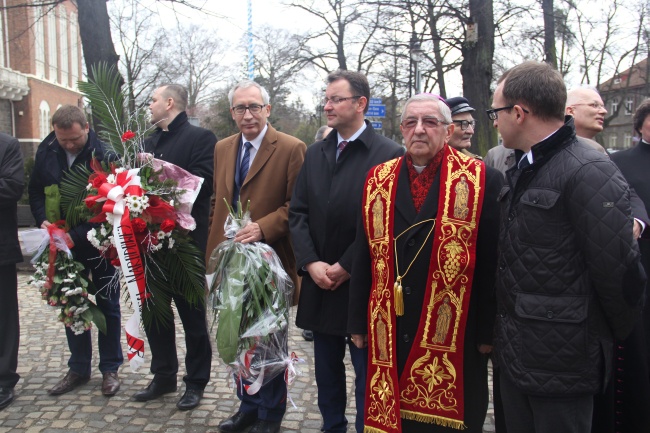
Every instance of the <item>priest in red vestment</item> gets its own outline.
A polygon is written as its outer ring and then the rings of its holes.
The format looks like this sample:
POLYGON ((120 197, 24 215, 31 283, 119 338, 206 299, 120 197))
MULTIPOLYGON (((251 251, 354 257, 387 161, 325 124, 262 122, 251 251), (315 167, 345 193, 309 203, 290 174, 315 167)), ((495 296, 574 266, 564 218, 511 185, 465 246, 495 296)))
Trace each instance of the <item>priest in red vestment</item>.
POLYGON ((454 128, 449 107, 438 95, 420 94, 407 100, 400 125, 408 155, 376 166, 368 174, 363 193, 356 249, 357 253, 351 279, 348 330, 355 345, 369 349, 364 432, 372 433, 419 432, 481 432, 488 404, 487 361, 491 350, 495 312, 494 283, 499 209, 496 201, 503 182, 502 174, 478 160, 465 156, 447 145, 454 128))

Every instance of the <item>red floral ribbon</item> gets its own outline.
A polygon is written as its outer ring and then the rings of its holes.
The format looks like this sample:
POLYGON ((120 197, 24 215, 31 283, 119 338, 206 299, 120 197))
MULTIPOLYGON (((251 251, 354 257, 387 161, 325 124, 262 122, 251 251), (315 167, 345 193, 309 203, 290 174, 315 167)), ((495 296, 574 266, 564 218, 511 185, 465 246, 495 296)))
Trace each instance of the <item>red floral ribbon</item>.
POLYGON ((57 252, 60 248, 57 247, 57 241, 64 242, 68 249, 69 254, 69 249, 73 247, 73 243, 67 234, 63 229, 66 221, 60 220, 48 225, 47 230, 50 237, 47 278, 44 287, 50 289, 53 283, 53 278, 56 271, 56 267, 55 265, 57 252))
POLYGON ((144 341, 140 334, 140 320, 143 303, 150 295, 146 290, 144 267, 128 208, 125 203, 125 198, 127 194, 134 196, 141 196, 145 193, 140 186, 139 168, 115 174, 115 184, 107 182, 107 177, 102 173, 96 171, 97 177, 92 180, 94 185, 98 184, 98 195, 86 197, 86 204, 91 207, 100 202, 104 202, 100 218, 106 221, 108 212, 112 214, 112 219, 114 241, 129 294, 134 304, 134 313, 128 320, 125 326, 128 350, 127 354, 132 370, 137 371, 144 361, 144 341))

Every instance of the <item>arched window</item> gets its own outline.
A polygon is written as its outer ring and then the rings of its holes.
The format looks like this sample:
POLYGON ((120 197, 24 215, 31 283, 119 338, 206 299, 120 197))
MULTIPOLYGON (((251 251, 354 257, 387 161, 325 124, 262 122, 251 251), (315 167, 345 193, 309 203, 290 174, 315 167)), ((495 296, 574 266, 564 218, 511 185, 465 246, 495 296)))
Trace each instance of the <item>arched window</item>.
POLYGON ((50 132, 50 108, 48 103, 44 100, 40 103, 39 110, 39 131, 41 140, 45 138, 50 132))

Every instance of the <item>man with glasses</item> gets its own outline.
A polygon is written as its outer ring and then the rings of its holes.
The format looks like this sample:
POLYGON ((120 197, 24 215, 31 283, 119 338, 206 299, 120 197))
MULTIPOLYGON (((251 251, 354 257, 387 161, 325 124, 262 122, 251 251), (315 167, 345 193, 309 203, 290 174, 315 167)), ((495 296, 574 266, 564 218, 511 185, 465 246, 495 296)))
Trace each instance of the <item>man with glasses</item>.
MULTIPOLYGON (((187 90, 183 86, 175 84, 166 84, 154 90, 149 108, 151 115, 150 122, 157 127, 155 131, 145 142, 145 150, 157 158, 174 164, 205 180, 193 205, 191 214, 196 222, 196 227, 190 234, 195 244, 203 251, 206 245, 213 172, 212 162, 216 136, 210 131, 190 124, 185 110, 188 102, 187 90)), ((205 303, 192 304, 176 291, 168 301, 159 300, 155 302, 168 309, 168 317, 145 328, 151 352, 151 371, 155 376, 148 386, 134 395, 136 401, 150 401, 168 393, 175 392, 177 388, 177 374, 179 367, 176 346, 175 328, 171 304, 172 298, 185 331, 186 351, 186 373, 183 379, 187 388, 176 406, 181 410, 190 410, 199 405, 205 387, 209 381, 212 353, 206 319, 205 303)), ((143 314, 148 314, 149 309, 143 309, 143 314)))
POLYGON ((471 146, 471 139, 475 131, 476 122, 471 113, 476 110, 469 105, 469 101, 463 97, 455 97, 445 100, 451 111, 452 120, 455 126, 454 131, 449 140, 449 145, 464 154, 477 159, 482 159, 479 155, 475 155, 468 150, 471 146))
MULTIPOLYGON (((402 148, 391 140, 377 134, 364 116, 368 109, 370 90, 366 77, 360 73, 343 70, 330 73, 323 103, 328 125, 334 129, 326 138, 309 147, 292 196, 289 220, 298 268, 303 277, 296 321, 298 327, 312 330, 314 335, 315 372, 318 391, 318 405, 323 418, 322 432, 346 432, 348 422, 345 416, 347 391, 344 359, 347 331, 349 280, 355 254, 353 245, 357 230, 357 218, 363 185, 367 171, 373 166, 402 154, 402 148)), ((357 414, 355 424, 357 433, 363 432, 363 406, 365 386, 367 351, 350 344, 350 354, 355 373, 355 391, 357 414)))
MULTIPOLYGON (((213 250, 225 239, 224 224, 229 213, 227 203, 234 208, 249 203, 251 222, 235 234, 234 241, 243 243, 264 242, 275 250, 294 285, 294 305, 301 288, 296 269, 296 262, 290 239, 288 217, 289 203, 297 175, 303 163, 306 145, 296 138, 275 130, 268 121, 271 110, 269 95, 265 89, 253 81, 243 81, 233 86, 228 95, 232 117, 240 132, 218 142, 214 153, 215 191, 215 207, 208 241, 207 258, 208 262, 213 250)), ((220 432, 240 432, 252 425, 250 433, 274 433, 279 431, 286 408, 287 389, 283 374, 272 379, 251 396, 243 388, 249 382, 239 377, 235 377, 240 405, 236 413, 219 424, 220 432)))
POLYGON ((501 222, 496 290, 498 304, 495 349, 500 370, 500 385, 508 431, 539 433, 590 433, 592 424, 593 396, 602 391, 612 364, 613 337, 625 338, 632 328, 640 307, 639 301, 645 282, 637 244, 634 240, 629 188, 619 170, 606 156, 594 151, 590 146, 577 140, 572 117, 565 117, 566 89, 561 74, 546 63, 527 61, 505 72, 498 82, 489 116, 501 134, 505 148, 515 149, 516 165, 507 171, 508 185, 500 194, 501 222))
POLYGON ((366 431, 417 433, 437 433, 459 431, 481 433, 488 406, 488 356, 492 348, 492 333, 495 317, 494 281, 499 212, 497 198, 504 180, 497 170, 486 167, 483 162, 467 156, 447 145, 456 128, 445 101, 436 95, 420 94, 407 100, 402 116, 401 128, 407 151, 406 157, 389 161, 372 168, 363 189, 356 258, 352 274, 348 328, 357 347, 368 344, 369 356, 365 412, 366 431))
POLYGON ((603 131, 605 116, 608 114, 601 97, 596 90, 584 87, 578 87, 567 92, 567 97, 565 111, 567 115, 573 116, 575 129, 577 136, 593 140, 597 134, 603 131))

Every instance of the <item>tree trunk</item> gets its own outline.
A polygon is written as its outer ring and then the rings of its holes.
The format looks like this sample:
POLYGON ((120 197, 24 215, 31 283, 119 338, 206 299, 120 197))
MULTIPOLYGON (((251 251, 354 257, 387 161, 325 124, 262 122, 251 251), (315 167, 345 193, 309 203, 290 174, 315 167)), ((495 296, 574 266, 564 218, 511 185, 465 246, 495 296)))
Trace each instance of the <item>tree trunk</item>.
MULTIPOLYGON (((114 67, 114 72, 120 76, 120 87, 124 82, 118 69, 118 64, 119 56, 116 54, 110 31, 110 24, 107 9, 106 1, 96 0, 77 0, 79 30, 88 78, 89 80, 93 80, 93 67, 97 67, 102 62, 114 67)), ((99 129, 99 124, 98 119, 93 118, 94 129, 99 129)))
POLYGON ((545 62, 557 69, 557 56, 555 40, 555 18, 553 0, 542 0, 542 6, 544 21, 544 40, 545 62))
POLYGON ((466 41, 463 45, 463 60, 461 66, 461 74, 463 78, 463 93, 470 103, 476 110, 474 115, 477 120, 477 126, 472 141, 471 152, 484 156, 488 149, 497 145, 497 134, 495 129, 485 113, 491 104, 492 92, 490 88, 493 74, 494 37, 493 0, 469 0, 470 16, 477 27, 478 37, 476 42, 466 41))

